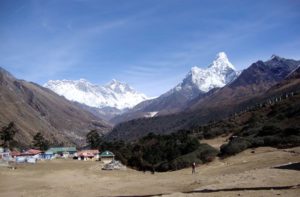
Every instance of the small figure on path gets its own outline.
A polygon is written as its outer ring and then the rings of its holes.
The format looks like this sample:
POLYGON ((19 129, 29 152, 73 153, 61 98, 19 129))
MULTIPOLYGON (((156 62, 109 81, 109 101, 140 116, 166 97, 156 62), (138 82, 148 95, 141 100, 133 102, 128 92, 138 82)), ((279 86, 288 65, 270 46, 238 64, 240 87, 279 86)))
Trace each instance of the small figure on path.
POLYGON ((193 162, 192 167, 192 174, 195 174, 195 168, 196 166, 195 162, 193 162))

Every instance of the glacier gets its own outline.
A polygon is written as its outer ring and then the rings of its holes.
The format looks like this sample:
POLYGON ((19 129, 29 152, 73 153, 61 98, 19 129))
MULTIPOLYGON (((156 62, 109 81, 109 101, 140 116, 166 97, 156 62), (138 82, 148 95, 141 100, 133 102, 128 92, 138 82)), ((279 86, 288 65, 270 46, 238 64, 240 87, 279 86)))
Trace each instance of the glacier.
POLYGON ((60 95, 63 96, 69 100, 78 102, 89 106, 98 108, 109 107, 118 108, 116 109, 122 110, 133 107, 137 104, 149 98, 145 95, 138 92, 128 85, 128 84, 120 82, 114 79, 109 83, 103 86, 94 84, 84 79, 76 80, 63 80, 51 80, 44 84, 44 87, 48 88, 60 95))

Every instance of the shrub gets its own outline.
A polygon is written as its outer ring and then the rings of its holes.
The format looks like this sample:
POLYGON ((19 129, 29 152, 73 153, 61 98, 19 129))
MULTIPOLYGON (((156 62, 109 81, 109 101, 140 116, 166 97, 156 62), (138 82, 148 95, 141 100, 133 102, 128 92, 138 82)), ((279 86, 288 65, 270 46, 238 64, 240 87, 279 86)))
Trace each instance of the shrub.
POLYGON ((255 137, 257 138, 252 138, 252 143, 251 147, 259 147, 264 146, 264 141, 263 137, 255 137))
POLYGON ((282 141, 283 139, 281 137, 277 136, 266 136, 262 139, 264 139, 264 146, 271 146, 275 147, 279 145, 282 141))
POLYGON ((276 117, 276 119, 278 119, 280 121, 284 120, 286 117, 283 113, 279 113, 276 117))
POLYGON ((298 146, 300 146, 300 136, 293 135, 289 135, 291 136, 288 136, 284 138, 283 139, 278 145, 277 147, 280 148, 288 148, 298 146))
POLYGON ((195 154, 189 153, 191 154, 184 155, 177 158, 171 162, 169 164, 169 169, 167 170, 177 170, 182 169, 188 167, 190 167, 191 166, 193 162, 200 163, 202 163, 202 161, 198 158, 197 157, 195 154))
POLYGON ((286 129, 282 132, 283 136, 287 136, 294 135, 300 136, 300 128, 288 128, 286 129))
POLYGON ((260 131, 259 129, 255 128, 247 130, 246 130, 240 133, 240 136, 246 137, 253 136, 257 135, 260 131))
POLYGON ((127 164, 132 167, 133 167, 138 170, 142 170, 143 169, 143 165, 142 160, 139 156, 131 156, 133 157, 129 158, 127 164))
POLYGON ((279 134, 281 131, 281 129, 275 126, 264 126, 260 132, 259 131, 258 136, 266 136, 279 134))
POLYGON ((245 138, 238 138, 231 141, 227 144, 223 144, 220 148, 221 155, 223 156, 227 156, 234 155, 250 147, 251 147, 252 144, 250 140, 245 138))
POLYGON ((216 149, 206 144, 200 144, 200 145, 197 150, 194 151, 190 153, 180 156, 173 160, 169 162, 164 162, 157 166, 156 170, 159 171, 177 170, 192 166, 193 161, 199 164, 202 163, 210 162, 211 161, 217 156, 218 152, 216 149))

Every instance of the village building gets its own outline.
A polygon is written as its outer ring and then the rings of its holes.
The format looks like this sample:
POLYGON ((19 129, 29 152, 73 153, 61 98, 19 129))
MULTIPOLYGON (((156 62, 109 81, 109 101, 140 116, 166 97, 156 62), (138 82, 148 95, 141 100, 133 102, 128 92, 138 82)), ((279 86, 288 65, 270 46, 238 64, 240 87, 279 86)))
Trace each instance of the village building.
POLYGON ((43 159, 50 160, 54 158, 54 153, 51 151, 46 151, 43 155, 43 159))
POLYGON ((43 151, 36 149, 30 149, 26 151, 19 154, 20 153, 16 152, 14 153, 15 159, 16 162, 19 163, 27 162, 30 163, 35 163, 38 161, 36 160, 42 159, 42 155, 43 151))
POLYGON ((11 153, 9 149, 6 149, 2 147, 0 147, 0 159, 4 160, 8 160, 11 155, 11 153))
POLYGON ((114 159, 115 155, 113 153, 109 151, 105 151, 101 153, 100 156, 100 161, 104 163, 105 164, 112 163, 110 162, 114 161, 114 159))
POLYGON ((32 156, 36 158, 39 158, 43 152, 43 151, 36 149, 30 149, 20 154, 21 155, 32 156))
POLYGON ((12 158, 16 158, 17 156, 21 155, 21 152, 14 150, 15 151, 11 151, 11 154, 12 158))
POLYGON ((52 152, 55 158, 56 157, 61 157, 65 158, 72 157, 77 151, 76 147, 54 147, 49 149, 48 148, 47 152, 52 152))
POLYGON ((84 150, 77 152, 77 156, 78 160, 99 160, 99 150, 84 150))

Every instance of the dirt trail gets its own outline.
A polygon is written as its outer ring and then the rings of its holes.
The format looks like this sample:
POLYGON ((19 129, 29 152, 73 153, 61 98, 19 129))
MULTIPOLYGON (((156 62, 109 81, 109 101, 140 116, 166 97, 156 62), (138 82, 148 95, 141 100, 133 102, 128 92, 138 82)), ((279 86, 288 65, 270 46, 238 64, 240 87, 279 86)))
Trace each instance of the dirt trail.
POLYGON ((63 196, 70 197, 83 196, 87 197, 92 196, 122 196, 145 195, 163 194, 166 196, 236 196, 240 195, 245 196, 299 196, 300 192, 300 188, 286 189, 269 189, 272 187, 280 187, 291 186, 300 184, 300 171, 283 169, 276 169, 272 167, 291 162, 300 162, 300 147, 296 148, 281 150, 270 148, 257 148, 253 154, 250 149, 235 156, 222 160, 217 159, 209 164, 199 166, 196 170, 196 175, 191 175, 191 169, 186 169, 178 171, 152 174, 140 172, 129 169, 125 171, 102 171, 98 162, 64 160, 42 161, 35 165, 19 165, 16 170, 11 170, 4 167, 0 167, 0 197, 10 196, 51 197, 63 196), (207 193, 199 192, 211 190, 216 192, 207 193), (250 188, 244 191, 239 190, 239 188, 250 188), (257 190, 251 188, 262 188, 257 190), (234 190, 229 190, 233 188, 237 188, 234 190), (182 193, 184 192, 193 192, 191 193, 182 193))
POLYGON ((212 139, 210 139, 200 140, 200 143, 206 143, 217 149, 219 149, 222 144, 227 143, 227 139, 229 138, 230 134, 226 136, 225 136, 212 139))

